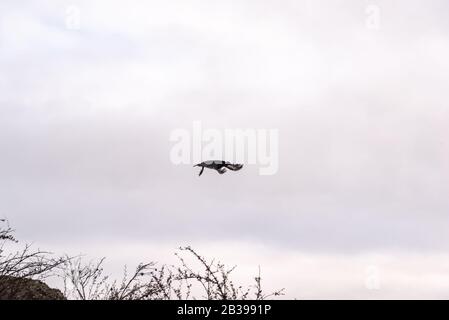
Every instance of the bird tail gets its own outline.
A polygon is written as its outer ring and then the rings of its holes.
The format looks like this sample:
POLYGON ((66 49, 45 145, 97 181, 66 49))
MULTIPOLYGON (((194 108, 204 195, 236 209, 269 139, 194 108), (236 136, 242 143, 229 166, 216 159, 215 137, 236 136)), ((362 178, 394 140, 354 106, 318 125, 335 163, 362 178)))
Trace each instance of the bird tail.
POLYGON ((242 169, 243 165, 244 164, 227 164, 226 167, 227 168, 233 171, 237 171, 241 169, 242 169))

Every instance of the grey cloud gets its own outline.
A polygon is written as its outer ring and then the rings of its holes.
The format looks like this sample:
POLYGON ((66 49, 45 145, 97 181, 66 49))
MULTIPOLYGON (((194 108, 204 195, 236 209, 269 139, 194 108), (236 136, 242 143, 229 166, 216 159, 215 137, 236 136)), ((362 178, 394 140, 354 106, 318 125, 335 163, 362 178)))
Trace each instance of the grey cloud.
POLYGON ((354 1, 248 1, 195 3, 191 6, 145 2, 120 10, 120 3, 74 1, 82 9, 82 27, 78 33, 64 29, 64 4, 30 1, 26 8, 13 1, 2 1, 0 15, 0 216, 7 216, 25 240, 66 245, 76 251, 86 249, 90 243, 121 239, 126 243, 249 241, 294 252, 357 253, 384 250, 443 252, 448 249, 446 231, 449 169, 447 92, 449 48, 446 1, 413 1, 377 1, 383 15, 379 32, 364 28, 366 2, 354 1), (237 174, 221 176, 209 171, 199 179, 191 166, 175 166, 170 163, 170 131, 180 128, 190 129, 194 120, 201 120, 204 128, 278 128, 280 135, 279 174, 269 177, 258 176, 256 167, 248 166, 237 174), (11 34, 20 22, 12 19, 22 13, 23 33, 11 34))

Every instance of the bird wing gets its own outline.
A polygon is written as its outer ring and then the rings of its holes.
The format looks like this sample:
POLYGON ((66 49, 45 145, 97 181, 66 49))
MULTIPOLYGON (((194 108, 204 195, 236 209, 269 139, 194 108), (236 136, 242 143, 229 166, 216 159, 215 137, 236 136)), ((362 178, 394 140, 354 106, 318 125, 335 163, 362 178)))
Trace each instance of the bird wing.
POLYGON ((233 171, 237 171, 241 169, 242 169, 243 165, 244 164, 228 164, 224 165, 227 166, 225 167, 233 171))
POLYGON ((203 172, 205 167, 202 167, 201 172, 200 170, 199 176, 201 176, 203 172))

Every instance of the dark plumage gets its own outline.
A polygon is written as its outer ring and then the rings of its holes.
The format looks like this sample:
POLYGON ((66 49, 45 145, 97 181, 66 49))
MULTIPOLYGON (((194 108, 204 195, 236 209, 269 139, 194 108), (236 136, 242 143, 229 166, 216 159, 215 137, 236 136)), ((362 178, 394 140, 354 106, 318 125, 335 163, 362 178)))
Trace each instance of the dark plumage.
POLYGON ((226 169, 232 170, 233 171, 237 171, 243 168, 243 164, 232 164, 232 163, 221 160, 210 160, 195 165, 194 167, 201 167, 201 171, 199 172, 199 176, 201 176, 205 168, 216 170, 219 174, 223 174, 227 171, 226 169))

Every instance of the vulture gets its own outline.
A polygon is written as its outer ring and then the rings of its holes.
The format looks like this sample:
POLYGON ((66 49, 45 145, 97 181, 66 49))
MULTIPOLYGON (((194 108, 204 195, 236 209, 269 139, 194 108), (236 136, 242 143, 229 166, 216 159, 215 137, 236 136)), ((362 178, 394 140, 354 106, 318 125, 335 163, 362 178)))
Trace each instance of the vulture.
POLYGON ((226 169, 232 170, 233 171, 237 171, 243 168, 243 164, 232 164, 232 163, 221 160, 210 160, 194 165, 194 167, 201 167, 201 171, 199 172, 199 176, 201 176, 205 168, 216 170, 219 174, 223 174, 227 171, 226 169))

